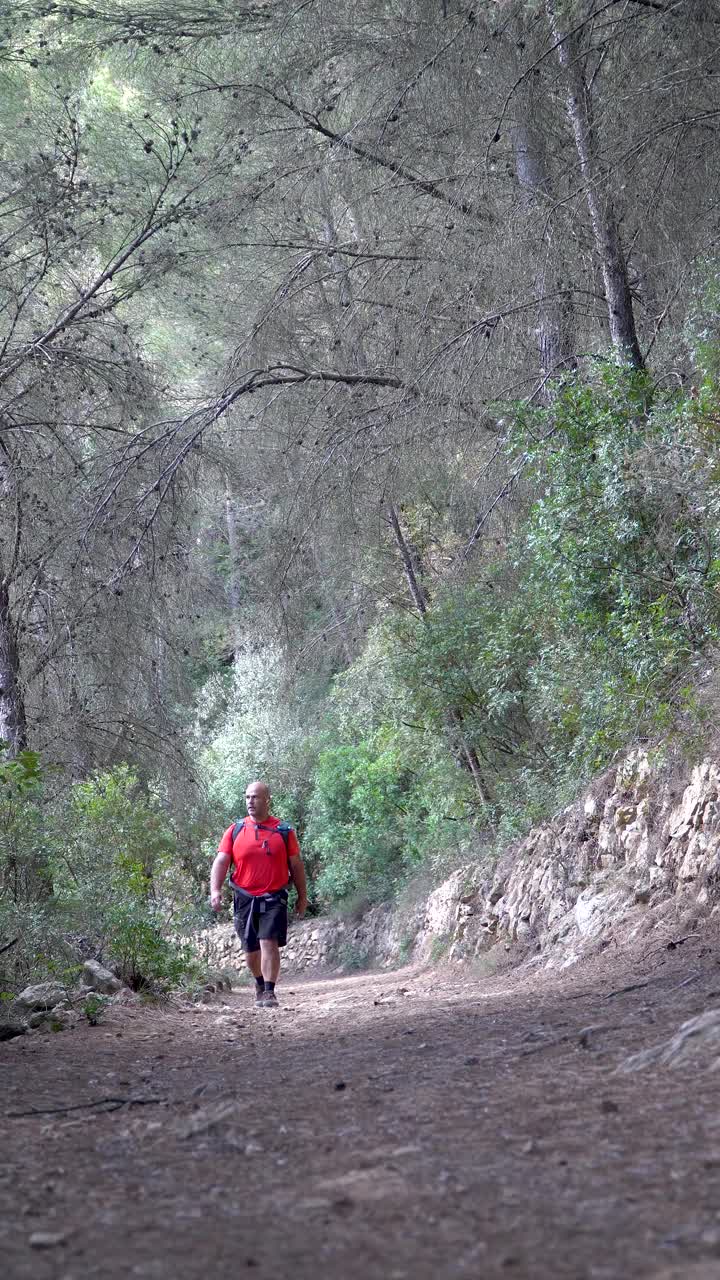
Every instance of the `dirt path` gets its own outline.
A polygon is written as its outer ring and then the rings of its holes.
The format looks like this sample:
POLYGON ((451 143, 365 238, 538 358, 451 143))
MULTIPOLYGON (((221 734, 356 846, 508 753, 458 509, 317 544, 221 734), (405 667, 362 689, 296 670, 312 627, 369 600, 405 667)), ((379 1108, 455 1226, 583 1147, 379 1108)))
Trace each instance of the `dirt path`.
POLYGON ((116 1008, 102 1025, 0 1045, 4 1090, 0 1220, 0 1269, 13 1280, 80 1280, 85 1278, 251 1276, 258 1280, 392 1280, 459 1277, 601 1280, 655 1275, 720 1279, 720 1117, 717 1074, 692 1069, 616 1076, 612 1070, 631 1051, 660 1040, 685 1018, 720 1003, 720 943, 704 937, 667 952, 663 943, 624 961, 608 957, 557 976, 517 972, 488 979, 462 974, 405 971, 313 981, 284 981, 279 1012, 255 1011, 246 989, 205 1006, 167 1009, 116 1008), (87 1107, 105 1097, 134 1102, 87 1107))

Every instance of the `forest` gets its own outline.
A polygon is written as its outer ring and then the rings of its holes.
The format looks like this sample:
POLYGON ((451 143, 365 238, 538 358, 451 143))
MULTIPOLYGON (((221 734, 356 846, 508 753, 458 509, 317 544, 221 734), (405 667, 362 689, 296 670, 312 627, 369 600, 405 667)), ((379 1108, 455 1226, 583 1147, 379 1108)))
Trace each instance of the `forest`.
POLYGON ((297 825, 316 911, 390 898, 414 875, 438 876, 460 856, 487 857, 564 803, 638 737, 655 749, 698 753, 718 718, 716 659, 720 621, 720 9, 710 0, 188 0, 5 0, 1 7, 0 317, 0 995, 7 1000, 27 979, 68 971, 83 954, 111 957, 131 986, 173 987, 193 972, 187 941, 207 917, 208 869, 221 832, 240 813, 249 778, 268 779, 277 815, 297 825))

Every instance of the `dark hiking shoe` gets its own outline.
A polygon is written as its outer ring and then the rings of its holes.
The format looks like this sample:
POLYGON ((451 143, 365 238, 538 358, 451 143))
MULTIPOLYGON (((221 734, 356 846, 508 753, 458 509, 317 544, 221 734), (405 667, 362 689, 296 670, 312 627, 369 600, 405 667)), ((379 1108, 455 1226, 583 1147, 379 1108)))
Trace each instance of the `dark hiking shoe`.
POLYGON ((265 1008, 278 1008, 278 1002, 274 992, 266 991, 265 990, 262 1003, 265 1008))
POLYGON ((256 990, 255 999, 255 1007, 264 1007, 266 1000, 266 994, 263 989, 263 991, 256 990))

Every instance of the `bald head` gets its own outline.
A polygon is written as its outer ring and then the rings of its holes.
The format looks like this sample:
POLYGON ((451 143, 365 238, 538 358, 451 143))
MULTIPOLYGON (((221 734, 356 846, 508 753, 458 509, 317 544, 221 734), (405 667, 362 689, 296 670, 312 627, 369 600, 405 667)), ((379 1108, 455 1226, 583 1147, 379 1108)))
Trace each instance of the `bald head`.
POLYGON ((247 785, 245 796, 247 812, 250 818, 257 822, 262 822, 268 817, 270 810, 271 793, 268 785, 264 781, 256 780, 247 785))

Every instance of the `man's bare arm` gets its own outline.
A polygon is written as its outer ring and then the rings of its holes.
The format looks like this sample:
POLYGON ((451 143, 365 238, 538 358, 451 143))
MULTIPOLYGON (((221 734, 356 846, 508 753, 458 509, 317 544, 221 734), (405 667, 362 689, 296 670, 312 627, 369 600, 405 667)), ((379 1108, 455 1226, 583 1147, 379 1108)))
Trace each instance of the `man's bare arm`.
POLYGON ((211 907, 216 912, 220 910, 222 899, 222 888, 232 856, 228 854, 218 853, 215 858, 212 866, 210 880, 210 895, 211 907))
POLYGON ((304 915, 307 905, 307 893, 306 878, 304 866, 302 858, 298 855, 288 857, 289 865, 290 875, 297 891, 297 895, 296 914, 300 917, 304 915))

